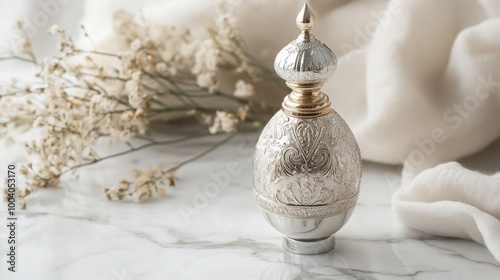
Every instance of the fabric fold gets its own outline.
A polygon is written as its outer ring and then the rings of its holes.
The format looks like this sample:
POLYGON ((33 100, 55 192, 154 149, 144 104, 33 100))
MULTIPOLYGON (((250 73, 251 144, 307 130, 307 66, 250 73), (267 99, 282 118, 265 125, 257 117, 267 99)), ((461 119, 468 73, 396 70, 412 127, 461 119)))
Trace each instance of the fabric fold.
POLYGON ((393 197, 393 208, 396 215, 405 225, 434 235, 466 239, 470 239, 487 246, 496 259, 500 262, 500 172, 495 175, 486 175, 466 169, 456 162, 450 162, 424 171, 412 180, 410 184, 399 189, 393 197))

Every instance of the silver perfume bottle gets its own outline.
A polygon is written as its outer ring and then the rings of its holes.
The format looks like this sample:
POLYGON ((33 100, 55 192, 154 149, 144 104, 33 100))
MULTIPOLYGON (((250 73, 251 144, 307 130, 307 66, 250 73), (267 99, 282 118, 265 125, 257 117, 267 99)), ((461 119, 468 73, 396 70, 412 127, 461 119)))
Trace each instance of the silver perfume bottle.
POLYGON ((337 61, 335 54, 325 45, 311 34, 311 30, 316 24, 315 16, 306 3, 297 18, 297 25, 302 32, 297 39, 293 41, 280 51, 275 60, 275 70, 292 91, 283 101, 281 110, 275 114, 264 129, 258 141, 254 156, 254 191, 259 205, 265 218, 270 224, 284 235, 283 247, 290 252, 301 254, 320 254, 333 249, 335 245, 334 235, 350 218, 358 199, 361 175, 361 162, 360 151, 355 138, 345 121, 332 109, 328 96, 320 91, 323 86, 336 69, 337 61))

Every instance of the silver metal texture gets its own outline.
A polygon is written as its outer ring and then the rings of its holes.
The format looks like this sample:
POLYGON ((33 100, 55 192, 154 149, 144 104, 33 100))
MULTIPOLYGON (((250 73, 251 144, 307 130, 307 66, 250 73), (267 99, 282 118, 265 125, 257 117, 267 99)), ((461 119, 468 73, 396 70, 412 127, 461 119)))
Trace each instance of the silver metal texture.
POLYGON ((306 255, 310 255, 319 254, 325 253, 331 250, 335 247, 335 238, 334 236, 324 239, 316 241, 308 242, 304 242, 288 238, 289 237, 283 236, 283 248, 290 252, 295 253, 306 255))
POLYGON ((316 22, 314 15, 306 4, 297 17, 297 26, 302 30, 302 34, 279 53, 275 62, 275 70, 285 80, 293 92, 285 98, 281 110, 275 114, 264 129, 257 143, 254 158, 254 190, 258 204, 265 218, 270 224, 284 235, 283 247, 290 252, 301 254, 317 254, 326 252, 332 249, 335 243, 333 235, 346 223, 353 211, 359 195, 361 175, 361 156, 355 137, 345 121, 332 109, 328 98, 320 89, 336 69, 337 60, 333 52, 310 33, 316 22))
MULTIPOLYGON (((254 189, 258 203, 267 221, 279 231, 290 239, 300 242, 317 242, 329 238, 347 222, 357 202, 359 192, 361 175, 361 158, 359 148, 351 131, 346 123, 333 109, 329 114, 318 118, 298 118, 287 116, 281 111, 277 112, 264 129, 257 144, 254 157, 254 189)), ((310 250, 300 251, 292 251, 288 245, 290 251, 307 254, 310 250)), ((299 249, 308 246, 298 246, 299 249)))
POLYGON ((306 3, 296 18, 296 24, 302 31, 298 38, 290 43, 279 52, 275 60, 274 65, 275 70, 280 77, 290 83, 325 83, 334 73, 337 66, 337 59, 333 51, 323 43, 315 38, 310 32, 316 24, 316 19, 314 14, 306 3))
POLYGON ((334 74, 337 66, 337 59, 333 51, 320 41, 314 38, 306 40, 304 38, 302 34, 298 38, 290 43, 278 53, 274 63, 275 70, 280 77, 289 82, 299 83, 312 82, 324 82, 334 74))

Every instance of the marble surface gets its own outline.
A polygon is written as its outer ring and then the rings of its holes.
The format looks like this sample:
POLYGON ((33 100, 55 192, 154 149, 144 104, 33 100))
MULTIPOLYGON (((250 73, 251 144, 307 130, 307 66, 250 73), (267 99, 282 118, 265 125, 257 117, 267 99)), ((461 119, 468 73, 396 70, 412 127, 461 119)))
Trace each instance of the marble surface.
MULTIPOLYGON (((28 209, 19 214, 18 244, 18 271, 14 274, 5 269, 6 227, 0 226, 0 280, 27 279, 31 280, 54 279, 72 280, 87 279, 125 280, 132 279, 376 279, 447 279, 451 280, 474 279, 500 279, 500 266, 483 246, 470 241, 440 238, 405 228, 396 221, 391 209, 391 196, 398 187, 399 167, 365 163, 360 201, 351 219, 336 235, 336 248, 329 253, 313 256, 301 256, 289 254, 281 249, 281 236, 261 216, 252 192, 252 148, 255 143, 255 133, 238 137, 201 160, 187 166, 178 173, 178 186, 168 189, 168 196, 143 204, 107 202, 101 190, 135 167, 144 167, 155 162, 166 164, 173 163, 200 149, 207 139, 187 143, 175 148, 157 148, 87 168, 82 172, 79 182, 67 177, 63 183, 64 187, 40 192, 31 200, 28 209), (221 182, 221 178, 227 178, 229 183, 221 182)), ((498 164, 499 147, 483 156, 477 156, 469 160, 469 164, 498 164)), ((2 167, 8 160, 21 160, 19 150, 2 148, 2 167)), ((0 216, 3 225, 6 218, 6 211, 2 210, 0 216)), ((2 201, 0 209, 7 209, 2 201)))

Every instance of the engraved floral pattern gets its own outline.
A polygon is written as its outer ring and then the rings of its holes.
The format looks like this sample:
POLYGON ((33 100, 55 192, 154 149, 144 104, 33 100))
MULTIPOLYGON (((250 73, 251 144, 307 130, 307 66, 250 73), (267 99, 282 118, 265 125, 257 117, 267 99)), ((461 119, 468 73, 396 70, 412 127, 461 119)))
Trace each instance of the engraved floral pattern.
POLYGON ((309 42, 298 39, 290 43, 278 53, 274 65, 275 69, 279 76, 288 81, 299 82, 315 82, 326 81, 335 72, 337 65, 337 59, 334 53, 323 43, 315 38, 309 42))
MULTIPOLYGON (((301 207, 308 211, 317 212, 319 206, 328 210, 321 210, 326 213, 342 212, 355 204, 359 190, 359 184, 361 176, 361 161, 359 149, 352 133, 346 123, 335 111, 325 116, 312 119, 302 119, 290 117, 280 111, 271 120, 265 128, 257 144, 254 161, 254 187, 261 207, 269 211, 283 214, 288 206, 301 207), (354 203, 345 203, 354 199, 354 203)), ((300 211, 296 210, 285 215, 301 217, 309 216, 300 211)))
POLYGON ((322 202, 322 204, 330 204, 336 197, 335 190, 326 188, 324 182, 317 177, 312 177, 302 176, 292 180, 292 181, 288 183, 286 188, 278 189, 276 193, 276 201, 289 205, 299 205, 308 206, 318 204, 318 202, 322 202))

